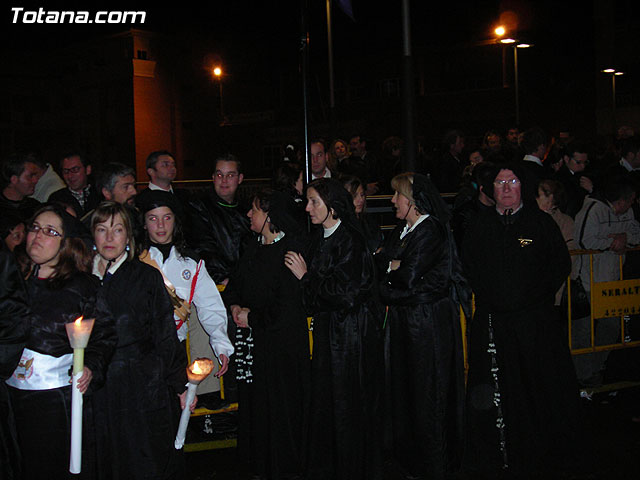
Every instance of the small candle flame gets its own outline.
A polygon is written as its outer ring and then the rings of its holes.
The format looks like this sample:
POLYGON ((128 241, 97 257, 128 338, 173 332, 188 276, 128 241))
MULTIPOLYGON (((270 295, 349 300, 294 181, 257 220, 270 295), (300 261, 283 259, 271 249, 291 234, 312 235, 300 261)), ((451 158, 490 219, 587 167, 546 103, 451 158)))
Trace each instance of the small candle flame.
POLYGON ((80 326, 82 322, 83 316, 81 316, 77 318, 74 323, 75 323, 76 326, 80 326))
POLYGON ((195 361, 192 367, 192 373, 197 374, 201 374, 203 373, 197 361, 195 361))

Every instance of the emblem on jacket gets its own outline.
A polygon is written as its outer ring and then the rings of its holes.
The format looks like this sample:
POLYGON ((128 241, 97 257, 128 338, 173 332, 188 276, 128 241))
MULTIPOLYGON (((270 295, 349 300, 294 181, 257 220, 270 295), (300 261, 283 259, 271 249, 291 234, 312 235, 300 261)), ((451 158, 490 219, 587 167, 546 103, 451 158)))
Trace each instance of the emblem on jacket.
POLYGON ((534 242, 533 241, 532 239, 522 238, 523 237, 519 238, 518 239, 520 243, 520 247, 525 247, 530 245, 534 242))
POLYGON ((24 380, 28 379, 32 376, 33 372, 33 361, 34 361, 33 357, 29 358, 23 356, 20 361, 15 371, 13 376, 18 380, 24 380))
POLYGON ((192 275, 190 270, 186 269, 182 271, 182 278, 187 281, 190 280, 191 276, 192 275))

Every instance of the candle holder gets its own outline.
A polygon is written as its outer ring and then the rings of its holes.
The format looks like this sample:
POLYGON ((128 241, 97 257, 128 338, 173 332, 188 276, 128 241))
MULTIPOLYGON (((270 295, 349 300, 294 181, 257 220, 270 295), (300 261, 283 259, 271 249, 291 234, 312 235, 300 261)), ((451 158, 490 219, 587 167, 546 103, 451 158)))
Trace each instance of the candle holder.
POLYGON ((184 445, 185 438, 190 416, 190 407, 195 397, 198 384, 208 376, 213 371, 213 360, 206 358, 197 358, 192 364, 187 367, 186 371, 188 379, 187 389, 187 393, 185 401, 185 406, 182 412, 178 430, 174 444, 175 449, 180 450, 184 445))
POLYGON ((78 474, 81 472, 82 452, 82 423, 83 395, 78 389, 77 383, 83 372, 84 366, 84 351, 87 345, 96 319, 87 319, 83 321, 83 317, 81 316, 73 322, 65 324, 66 331, 70 344, 73 349, 73 367, 72 384, 71 413, 71 438, 70 461, 69 471, 74 474, 78 474))

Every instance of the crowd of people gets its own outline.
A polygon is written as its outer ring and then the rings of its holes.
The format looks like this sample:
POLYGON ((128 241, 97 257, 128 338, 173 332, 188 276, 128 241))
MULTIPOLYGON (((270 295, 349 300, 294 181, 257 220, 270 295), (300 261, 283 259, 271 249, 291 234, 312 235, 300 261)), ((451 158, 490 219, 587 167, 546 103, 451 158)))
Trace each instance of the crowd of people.
MULTIPOLYGON (((195 317, 207 335, 228 400, 239 402, 238 454, 257 479, 382 479, 385 453, 406 478, 443 478, 459 469, 489 475, 504 471, 523 476, 584 469, 578 384, 601 382, 607 354, 600 352, 572 361, 567 340, 565 311, 560 307, 569 275, 590 290, 589 257, 570 257, 568 247, 603 250, 593 265, 598 282, 618 278, 617 263, 622 254, 630 273, 637 267, 627 249, 640 241, 640 225, 636 219, 640 143, 633 137, 619 139, 613 164, 589 168, 590 147, 573 139, 552 140, 538 127, 521 133, 513 127, 504 136, 489 130, 478 147, 467 148, 461 131, 447 132, 439 156, 423 150, 417 172, 402 172, 402 139, 389 136, 376 157, 362 134, 329 143, 320 138, 310 141, 310 183, 304 185, 304 167, 294 147, 288 146, 269 187, 257 191, 245 207, 237 198, 244 177, 241 161, 230 153, 215 160, 212 187, 201 194, 174 186, 177 173, 174 154, 156 150, 147 157, 148 186, 138 193, 133 168, 109 162, 96 172, 83 154, 72 152, 60 159, 59 172, 33 155, 11 155, 1 165, 0 207, 2 211, 0 335, 1 380, 0 457, 3 478, 65 478, 68 474, 72 351, 63 326, 80 316, 96 319, 77 388, 85 395, 82 475, 88 478, 183 478, 184 458, 173 442, 181 409, 196 407, 186 404, 187 331, 195 317), (385 235, 366 209, 366 195, 389 193, 398 225, 385 235), (468 340, 468 376, 465 383, 464 337, 468 340), (460 309, 469 320, 468 333, 461 329, 460 309), (453 202, 446 202, 440 193, 456 193, 453 202)), ((619 319, 604 319, 596 325, 597 342, 611 343, 621 335, 619 319)), ((573 345, 590 341, 589 318, 574 318, 573 345)))

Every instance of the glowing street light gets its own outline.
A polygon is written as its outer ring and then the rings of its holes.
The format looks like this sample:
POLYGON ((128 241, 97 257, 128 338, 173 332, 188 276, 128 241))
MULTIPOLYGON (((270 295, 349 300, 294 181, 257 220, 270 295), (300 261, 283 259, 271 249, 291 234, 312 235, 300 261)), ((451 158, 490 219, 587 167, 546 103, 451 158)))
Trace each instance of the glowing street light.
POLYGON ((618 70, 614 68, 606 68, 600 71, 606 74, 611 75, 611 80, 612 106, 614 125, 615 127, 616 119, 616 81, 614 77, 624 75, 624 72, 618 70))
POLYGON ((213 72, 216 77, 220 77, 222 74, 222 69, 219 67, 215 67, 213 70, 213 72))
POLYGON ((501 37, 506 34, 506 30, 504 26, 498 26, 494 31, 494 32, 497 36, 501 37))

